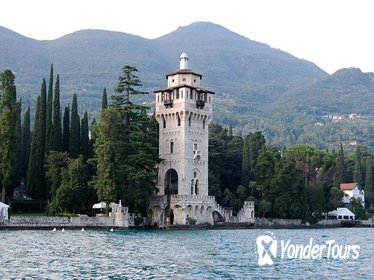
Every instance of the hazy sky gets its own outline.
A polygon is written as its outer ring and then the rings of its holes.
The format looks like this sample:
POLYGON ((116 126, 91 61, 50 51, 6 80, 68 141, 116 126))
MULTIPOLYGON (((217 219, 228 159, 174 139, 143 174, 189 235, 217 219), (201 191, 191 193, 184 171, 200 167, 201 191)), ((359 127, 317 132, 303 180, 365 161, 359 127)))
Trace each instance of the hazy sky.
POLYGON ((129 33, 147 38, 155 38, 168 33, 180 26, 184 26, 197 21, 209 21, 223 26, 250 39, 265 43, 273 47, 290 53, 296 57, 312 61, 327 72, 332 73, 341 68, 350 67, 357 67, 366 72, 374 72, 374 0, 233 0, 229 1, 219 0, 191 0, 187 1, 155 0, 58 0, 8 0, 2 2, 0 6, 0 26, 6 27, 26 36, 38 39, 54 39, 75 31, 86 28, 119 31, 129 33))

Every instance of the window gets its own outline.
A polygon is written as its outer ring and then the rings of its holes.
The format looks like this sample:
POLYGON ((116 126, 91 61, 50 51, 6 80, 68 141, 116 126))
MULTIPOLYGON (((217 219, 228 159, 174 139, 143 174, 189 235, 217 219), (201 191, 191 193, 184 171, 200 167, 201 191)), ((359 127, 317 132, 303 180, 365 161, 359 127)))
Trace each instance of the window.
POLYGON ((158 93, 157 98, 157 102, 160 102, 160 99, 159 101, 160 97, 158 93))
POLYGON ((186 81, 186 78, 182 78, 182 81, 186 81))
POLYGON ((207 93, 204 93, 204 101, 207 102, 207 93))
POLYGON ((166 121, 164 116, 163 119, 163 128, 166 128, 166 121))
POLYGON ((211 97, 209 97, 209 103, 211 103, 211 97))
POLYGON ((193 98, 193 91, 191 89, 190 96, 191 101, 193 98))
POLYGON ((161 93, 161 102, 165 101, 164 100, 164 93, 161 93))
POLYGON ((199 193, 198 184, 198 180, 196 180, 195 185, 195 194, 198 195, 199 193))
POLYGON ((194 188, 193 190, 194 185, 194 181, 195 180, 191 179, 191 195, 195 194, 194 193, 194 188))
POLYGON ((203 129, 205 129, 205 122, 206 118, 204 118, 203 121, 203 129))
POLYGON ((196 81, 196 79, 194 79, 194 84, 196 81))
POLYGON ((174 81, 176 80, 172 79, 172 83, 174 83, 174 81))
POLYGON ((177 116, 177 123, 179 127, 181 124, 181 119, 178 113, 177 116))
POLYGON ((179 89, 177 89, 176 92, 176 99, 179 99, 179 89))
POLYGON ((189 126, 191 126, 191 118, 192 114, 190 114, 188 121, 189 119, 189 126))
POLYGON ((194 142, 194 151, 197 151, 197 147, 198 147, 196 142, 195 144, 194 142))
POLYGON ((173 153, 174 151, 174 142, 170 142, 170 153, 173 153))

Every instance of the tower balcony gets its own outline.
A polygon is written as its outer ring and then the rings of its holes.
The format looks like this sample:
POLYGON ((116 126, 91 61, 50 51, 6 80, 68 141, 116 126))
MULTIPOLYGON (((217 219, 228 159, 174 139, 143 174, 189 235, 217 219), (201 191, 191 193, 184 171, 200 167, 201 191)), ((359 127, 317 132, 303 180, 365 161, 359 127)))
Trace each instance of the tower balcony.
POLYGON ((196 100, 196 108, 201 109, 203 109, 205 105, 205 101, 203 100, 196 100))
POLYGON ((173 100, 169 99, 165 99, 167 100, 164 100, 164 106, 167 108, 172 108, 173 106, 173 100))

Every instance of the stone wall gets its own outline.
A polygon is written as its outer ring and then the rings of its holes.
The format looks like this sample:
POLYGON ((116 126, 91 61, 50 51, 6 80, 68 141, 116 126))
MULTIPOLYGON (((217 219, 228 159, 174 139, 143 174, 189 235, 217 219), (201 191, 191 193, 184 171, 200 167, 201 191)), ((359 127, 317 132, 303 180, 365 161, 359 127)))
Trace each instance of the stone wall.
MULTIPOLYGON (((262 228, 294 228, 307 227, 311 226, 310 224, 306 223, 307 224, 302 223, 302 219, 275 219, 269 220, 265 218, 256 218, 255 221, 255 227, 262 228)), ((317 227, 319 226, 324 227, 339 227, 342 223, 338 220, 320 220, 316 225, 312 225, 312 226, 317 227)))

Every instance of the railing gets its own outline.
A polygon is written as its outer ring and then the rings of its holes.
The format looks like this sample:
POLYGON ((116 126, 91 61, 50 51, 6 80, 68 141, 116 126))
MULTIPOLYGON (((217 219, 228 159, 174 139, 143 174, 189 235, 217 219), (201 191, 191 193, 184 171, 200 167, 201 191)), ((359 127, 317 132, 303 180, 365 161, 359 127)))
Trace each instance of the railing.
POLYGON ((196 107, 200 109, 204 108, 205 104, 205 101, 203 100, 196 100, 196 107))
POLYGON ((173 106, 173 100, 167 99, 168 100, 164 100, 164 106, 167 108, 172 108, 173 106))

